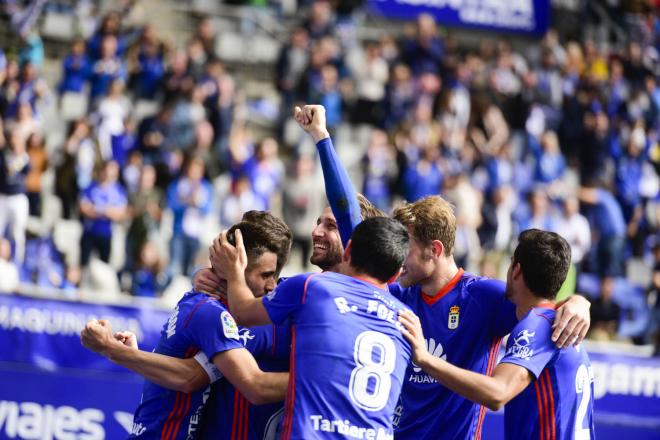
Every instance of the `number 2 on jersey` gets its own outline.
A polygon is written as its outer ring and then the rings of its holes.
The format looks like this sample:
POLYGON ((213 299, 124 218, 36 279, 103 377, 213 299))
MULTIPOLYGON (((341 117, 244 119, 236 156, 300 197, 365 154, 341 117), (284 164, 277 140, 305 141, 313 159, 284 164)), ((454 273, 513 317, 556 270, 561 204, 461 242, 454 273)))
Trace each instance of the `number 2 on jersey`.
POLYGON ((358 407, 368 411, 378 411, 385 407, 388 401, 391 387, 391 374, 394 370, 396 361, 396 348, 393 340, 385 334, 373 331, 366 331, 359 334, 355 341, 354 352, 354 357, 357 367, 352 371, 349 384, 349 391, 351 399, 358 407))
POLYGON ((575 440, 589 440, 591 437, 591 431, 589 427, 584 427, 585 419, 591 398, 591 378, 587 367, 583 364, 577 369, 575 382, 576 392, 580 400, 576 415, 575 424, 575 440))

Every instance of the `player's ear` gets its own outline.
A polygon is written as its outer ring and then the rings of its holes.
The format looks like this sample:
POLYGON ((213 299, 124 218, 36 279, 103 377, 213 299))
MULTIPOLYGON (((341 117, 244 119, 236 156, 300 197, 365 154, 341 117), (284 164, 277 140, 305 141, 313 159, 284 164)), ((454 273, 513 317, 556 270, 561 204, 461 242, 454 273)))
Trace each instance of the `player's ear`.
POLYGON ((350 258, 352 247, 352 242, 349 238, 349 240, 346 246, 346 247, 342 256, 342 262, 346 262, 346 263, 350 264, 350 258))
POLYGON ((444 255, 444 247, 443 243, 439 240, 433 240, 431 243, 431 248, 433 256, 437 258, 438 257, 444 255))
POLYGON ((521 267, 519 262, 514 261, 513 263, 512 270, 511 274, 513 279, 517 279, 522 276, 522 272, 521 267))

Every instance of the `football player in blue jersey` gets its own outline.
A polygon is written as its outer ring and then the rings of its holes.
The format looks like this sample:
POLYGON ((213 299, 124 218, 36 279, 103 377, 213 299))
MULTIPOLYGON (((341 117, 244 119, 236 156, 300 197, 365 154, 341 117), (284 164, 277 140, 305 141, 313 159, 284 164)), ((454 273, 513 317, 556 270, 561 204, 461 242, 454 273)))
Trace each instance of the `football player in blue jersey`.
MULTIPOLYGON (((289 350, 288 327, 278 329, 271 326, 252 329, 238 328, 222 298, 193 290, 185 295, 164 327, 155 353, 146 353, 131 347, 130 335, 121 332, 115 338, 107 322, 89 322, 81 336, 83 343, 89 348, 106 356, 114 362, 131 369, 146 377, 142 399, 135 416, 132 437, 140 438, 193 439, 198 437, 204 407, 209 395, 209 389, 204 389, 210 379, 227 378, 216 382, 212 401, 221 406, 223 402, 233 402, 234 406, 224 407, 202 429, 217 429, 215 433, 202 438, 262 438, 263 433, 257 433, 249 426, 247 400, 253 403, 279 402, 284 399, 288 377, 288 373, 264 373, 244 346, 250 347, 253 355, 280 360, 266 367, 274 371, 287 371, 289 350), (189 373, 196 362, 173 359, 194 356, 207 372, 201 375, 189 373), (217 424, 219 418, 228 419, 227 423, 217 424)), ((246 231, 249 252, 245 275, 250 291, 258 297, 274 288, 276 277, 290 252, 291 234, 285 223, 268 213, 251 212, 244 217, 257 221, 243 221, 228 231, 229 237, 239 227, 246 231)), ((252 419, 259 419, 259 414, 253 415, 252 419)), ((270 408, 271 413, 278 409, 270 408)))
POLYGON ((521 233, 507 273, 506 295, 515 305, 516 316, 519 320, 513 329, 507 343, 505 355, 490 377, 457 367, 443 359, 429 353, 419 318, 408 311, 402 311, 400 320, 406 328, 402 330, 413 346, 415 364, 447 388, 495 411, 504 406, 506 438, 523 440, 534 439, 548 440, 561 439, 574 439, 585 440, 594 438, 593 415, 593 372, 586 352, 578 345, 559 349, 552 340, 553 324, 556 316, 555 297, 566 277, 570 263, 571 253, 569 244, 556 233, 531 229, 521 233))
POLYGON ((232 246, 224 237, 214 243, 214 248, 226 272, 229 304, 239 323, 253 325, 290 320, 292 325, 291 372, 281 438, 304 440, 327 438, 393 439, 392 416, 410 358, 410 349, 402 338, 397 336, 397 320, 391 315, 405 306, 388 293, 387 284, 397 278, 407 253, 409 238, 405 228, 395 220, 383 217, 366 219, 356 227, 342 257, 341 273, 327 272, 295 276, 280 283, 272 293, 263 298, 253 298, 244 280, 245 255, 239 232, 236 230, 236 247, 232 246))
MULTIPOLYGON (((452 254, 456 231, 456 221, 452 206, 439 196, 432 196, 397 208, 393 215, 407 227, 411 238, 410 250, 399 283, 389 285, 392 294, 400 299, 420 317, 429 349, 436 356, 446 358, 460 367, 481 373, 492 373, 501 338, 510 332, 517 321, 513 304, 504 298, 504 283, 466 273, 456 265, 452 254)), ((417 366, 409 367, 395 418, 395 431, 398 439, 466 439, 479 438, 486 408, 471 402, 441 385, 417 366)), ((341 222, 354 221, 355 215, 343 211, 354 209, 355 191, 335 153, 325 126, 325 113, 322 106, 310 105, 296 110, 295 116, 300 126, 311 135, 319 148, 329 200, 338 222, 343 242, 356 223, 347 226, 341 222)), ((553 338, 559 347, 579 343, 585 336, 589 326, 589 301, 579 296, 574 296, 558 308, 554 326, 553 338)))

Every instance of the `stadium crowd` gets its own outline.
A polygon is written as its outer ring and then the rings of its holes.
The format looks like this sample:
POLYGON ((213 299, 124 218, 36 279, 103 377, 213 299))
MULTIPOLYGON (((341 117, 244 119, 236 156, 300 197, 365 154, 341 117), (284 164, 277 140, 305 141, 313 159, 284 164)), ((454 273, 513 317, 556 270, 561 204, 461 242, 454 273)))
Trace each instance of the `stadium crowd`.
POLYGON ((0 53, 0 235, 0 290, 13 290, 18 280, 75 292, 94 252, 107 264, 113 251, 126 258, 117 269, 123 288, 138 296, 158 296, 176 275, 191 275, 205 260, 204 229, 210 216, 218 229, 238 222, 244 210, 279 210, 292 230, 305 267, 310 249, 309 229, 322 209, 320 171, 313 153, 285 135, 293 106, 302 102, 323 104, 333 136, 346 127, 368 127, 367 144, 350 146, 362 158, 354 168, 357 188, 380 209, 388 212, 401 200, 412 201, 438 193, 456 205, 458 225, 455 255, 460 265, 481 274, 501 278, 520 231, 533 227, 558 232, 570 242, 574 267, 564 288, 565 296, 577 290, 592 297, 592 334, 610 340, 617 334, 643 342, 660 335, 660 177, 660 17, 653 13, 636 15, 627 25, 630 39, 622 49, 592 41, 562 41, 552 29, 538 43, 519 50, 505 39, 482 39, 479 47, 465 47, 448 31, 442 32, 431 16, 422 15, 399 35, 385 34, 378 40, 360 41, 350 29, 360 24, 350 14, 325 0, 315 0, 283 46, 273 68, 281 103, 274 136, 258 138, 248 125, 242 83, 216 55, 216 30, 211 19, 202 19, 193 35, 181 45, 168 41, 150 25, 137 29, 122 28, 122 10, 99 17, 97 29, 86 39, 75 40, 63 63, 60 83, 48 85, 41 73, 44 51, 37 32, 23 29, 25 45, 18 53, 0 53), (42 176, 52 170, 62 218, 81 222, 80 261, 68 261, 57 248, 49 231, 37 237, 26 233, 29 216, 41 216, 42 176), (64 144, 48 150, 41 111, 45 102, 60 106, 63 113, 71 103, 89 109, 71 124, 64 144), (643 297, 638 327, 621 328, 622 309, 632 308, 631 297, 643 297), (651 273, 644 285, 634 285, 626 275, 634 258, 651 273), (124 249, 114 250, 113 232, 118 226, 127 229, 124 249), (145 118, 138 114, 140 104, 156 110, 145 118), (171 227, 163 226, 162 219, 170 215, 171 227))

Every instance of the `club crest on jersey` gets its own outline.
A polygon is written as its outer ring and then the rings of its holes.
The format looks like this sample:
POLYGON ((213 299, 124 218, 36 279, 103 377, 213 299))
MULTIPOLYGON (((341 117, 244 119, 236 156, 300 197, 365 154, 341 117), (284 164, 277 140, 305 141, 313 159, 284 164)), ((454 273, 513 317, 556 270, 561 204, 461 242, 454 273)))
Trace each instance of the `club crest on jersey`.
POLYGON ((239 339, 239 330, 237 325, 232 316, 226 311, 221 312, 221 323, 225 337, 235 339, 239 339))
POLYGON ((450 308, 450 312, 448 318, 448 328, 452 330, 456 329, 458 327, 459 323, 459 310, 460 310, 458 306, 453 306, 450 308))

